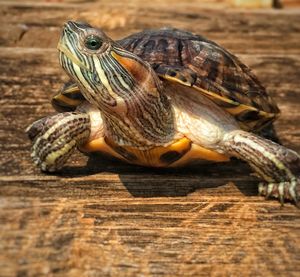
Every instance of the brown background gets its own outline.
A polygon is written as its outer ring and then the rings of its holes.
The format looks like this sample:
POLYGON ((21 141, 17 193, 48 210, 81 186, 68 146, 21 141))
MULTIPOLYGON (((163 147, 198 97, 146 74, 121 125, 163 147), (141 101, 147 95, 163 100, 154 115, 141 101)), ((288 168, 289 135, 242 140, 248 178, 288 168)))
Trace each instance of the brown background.
POLYGON ((138 167, 104 159, 99 156, 87 157, 77 153, 59 175, 44 174, 34 167, 30 158, 30 144, 24 133, 24 129, 35 120, 54 112, 50 104, 51 95, 59 89, 65 79, 64 75, 58 64, 56 45, 62 24, 69 19, 80 19, 102 27, 112 38, 118 38, 139 30, 164 26, 174 26, 204 35, 232 51, 251 67, 279 104, 282 114, 275 126, 282 143, 300 152, 299 108, 300 86, 300 10, 296 7, 279 10, 236 10, 221 1, 136 1, 0 1, 0 129, 0 163, 0 276, 183 276, 187 275, 202 276, 296 276, 300 274, 300 211, 289 203, 281 209, 277 201, 267 201, 257 195, 257 180, 249 175, 251 171, 243 162, 235 161, 221 165, 214 164, 175 170, 157 170, 138 167))

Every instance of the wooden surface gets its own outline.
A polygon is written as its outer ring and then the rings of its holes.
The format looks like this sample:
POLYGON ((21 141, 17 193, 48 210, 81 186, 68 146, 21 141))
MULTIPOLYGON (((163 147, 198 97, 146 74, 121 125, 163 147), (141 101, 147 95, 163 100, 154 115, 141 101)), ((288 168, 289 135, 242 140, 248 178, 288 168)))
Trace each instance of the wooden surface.
POLYGON ((30 158, 30 144, 24 133, 26 126, 35 120, 54 112, 49 101, 65 79, 64 75, 58 64, 56 46, 61 26, 67 19, 82 19, 102 27, 114 38, 119 38, 132 32, 151 27, 170 25, 202 34, 216 41, 235 53, 251 67, 278 102, 283 114, 275 126, 282 143, 300 152, 300 44, 300 10, 254 10, 250 12, 228 9, 222 3, 214 4, 202 1, 131 1, 125 5, 123 1, 107 1, 0 1, 0 102, 0 163, 0 276, 214 276, 300 276, 300 211, 288 203, 281 209, 277 201, 267 201, 257 195, 257 180, 249 175, 251 171, 243 162, 235 161, 220 165, 215 164, 172 170, 156 170, 132 166, 95 156, 87 157, 77 153, 60 174, 52 175, 44 174, 34 167, 30 158))

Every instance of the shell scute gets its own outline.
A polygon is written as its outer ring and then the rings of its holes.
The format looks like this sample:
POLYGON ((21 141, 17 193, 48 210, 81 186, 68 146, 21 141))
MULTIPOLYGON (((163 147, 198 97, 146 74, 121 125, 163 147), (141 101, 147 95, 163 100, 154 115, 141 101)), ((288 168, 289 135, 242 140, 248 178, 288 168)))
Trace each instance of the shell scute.
POLYGON ((134 34, 118 42, 128 50, 133 52, 150 63, 161 78, 178 82, 182 84, 191 85, 190 79, 196 80, 192 84, 195 88, 203 93, 208 92, 207 95, 219 105, 225 108, 228 106, 234 106, 239 108, 232 113, 239 121, 245 121, 243 126, 248 125, 248 129, 261 127, 276 118, 279 113, 279 109, 257 78, 246 65, 241 62, 238 58, 214 42, 207 39, 199 35, 195 35, 188 32, 172 28, 163 28, 158 30, 148 30, 134 34), (187 69, 190 69, 190 76, 193 74, 193 77, 187 77, 187 69), (251 117, 255 124, 249 124, 246 122, 251 122, 251 117), (238 114, 237 110, 242 110, 243 114, 238 114))

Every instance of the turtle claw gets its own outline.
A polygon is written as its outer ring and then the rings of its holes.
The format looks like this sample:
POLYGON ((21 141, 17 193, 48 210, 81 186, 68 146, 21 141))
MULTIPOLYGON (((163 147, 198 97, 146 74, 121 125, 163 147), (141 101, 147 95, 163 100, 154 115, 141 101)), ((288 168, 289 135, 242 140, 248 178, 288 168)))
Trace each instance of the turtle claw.
POLYGON ((295 178, 288 182, 272 183, 260 183, 258 188, 259 194, 260 195, 265 196, 266 199, 274 198, 278 198, 278 199, 283 207, 285 200, 293 201, 296 207, 300 208, 300 180, 299 178, 295 178))

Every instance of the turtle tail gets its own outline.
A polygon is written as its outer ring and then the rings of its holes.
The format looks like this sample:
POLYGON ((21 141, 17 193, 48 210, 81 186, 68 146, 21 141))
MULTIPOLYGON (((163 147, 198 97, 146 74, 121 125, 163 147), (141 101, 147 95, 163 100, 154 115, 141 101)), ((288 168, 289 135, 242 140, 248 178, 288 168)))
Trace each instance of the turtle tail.
POLYGON ((31 155, 36 165, 41 168, 42 171, 46 171, 53 172, 58 170, 62 167, 78 145, 85 143, 88 139, 90 134, 90 119, 89 114, 77 112, 65 112, 40 119, 29 126, 26 130, 27 135, 32 142, 32 150, 31 155))
POLYGON ((259 193, 268 197, 278 197, 283 204, 284 199, 288 199, 298 203, 300 192, 300 156, 294 151, 251 133, 240 130, 236 130, 227 134, 223 142, 227 153, 245 161, 253 168, 257 176, 261 178, 263 181, 259 186, 259 193))

